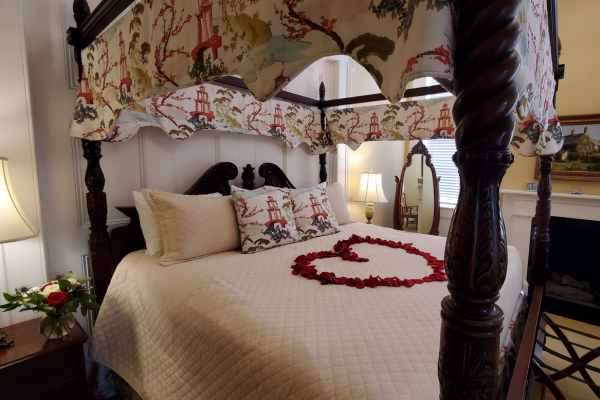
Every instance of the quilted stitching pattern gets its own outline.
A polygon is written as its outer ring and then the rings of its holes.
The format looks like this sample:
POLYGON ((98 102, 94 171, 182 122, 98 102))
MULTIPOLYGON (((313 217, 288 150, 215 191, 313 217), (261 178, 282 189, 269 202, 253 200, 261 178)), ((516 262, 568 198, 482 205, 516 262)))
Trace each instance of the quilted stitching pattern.
MULTIPOLYGON (((382 288, 358 290, 343 286, 324 286, 292 275, 290 267, 296 255, 329 249, 339 240, 349 237, 353 233, 409 242, 439 258, 443 257, 445 238, 414 234, 356 223, 343 226, 341 233, 276 248, 265 252, 246 255, 233 251, 162 268, 156 257, 146 256, 142 250, 128 255, 118 267, 97 320, 91 346, 92 357, 116 371, 146 400, 163 399, 433 399, 438 397, 437 364, 440 323, 440 301, 447 294, 446 283, 436 282, 405 288, 382 288)), ((336 258, 316 261, 318 266, 347 276, 361 276, 371 273, 384 276, 419 277, 430 269, 422 258, 394 249, 362 244, 355 246, 357 253, 371 260, 367 263, 348 263, 336 258)), ((522 267, 517 250, 511 247, 508 275, 499 303, 508 321, 521 288, 522 267)))

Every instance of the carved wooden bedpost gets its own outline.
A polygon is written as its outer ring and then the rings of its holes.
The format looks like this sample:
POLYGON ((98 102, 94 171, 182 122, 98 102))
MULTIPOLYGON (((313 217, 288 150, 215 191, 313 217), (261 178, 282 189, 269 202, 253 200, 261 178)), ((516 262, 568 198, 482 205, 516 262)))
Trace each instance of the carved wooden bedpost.
POLYGON ((529 284, 530 296, 535 286, 545 284, 548 277, 547 271, 549 256, 550 239, 549 234, 549 226, 551 210, 551 185, 550 174, 552 169, 553 155, 540 156, 538 161, 539 175, 539 180, 537 192, 538 198, 536 204, 536 222, 533 236, 530 248, 529 262, 527 280, 529 284))
POLYGON ((508 257, 505 230, 499 199, 499 188, 502 177, 515 158, 508 149, 514 132, 515 120, 512 114, 518 100, 518 89, 514 80, 520 64, 520 57, 514 49, 519 39, 521 26, 515 17, 520 7, 520 0, 462 0, 457 7, 458 20, 457 29, 458 40, 455 55, 455 87, 457 98, 453 110, 454 118, 458 125, 456 136, 457 152, 453 157, 461 178, 461 187, 458 204, 452 220, 445 251, 445 264, 450 295, 442 300, 442 326, 438 371, 441 399, 490 399, 494 397, 497 379, 500 347, 500 335, 503 323, 503 311, 495 304, 506 275, 508 257))
POLYGON ((92 267, 93 283, 100 302, 103 298, 111 278, 111 274, 106 274, 107 270, 106 268, 95 270, 93 267, 94 263, 111 266, 109 235, 107 224, 107 206, 106 193, 104 192, 105 178, 100 165, 101 153, 101 141, 91 141, 82 139, 83 155, 87 162, 87 166, 85 176, 85 182, 88 192, 86 195, 88 214, 90 222, 90 227, 89 248, 92 267))
POLYGON ((74 57, 78 67, 78 79, 81 79, 83 67, 81 56, 81 51, 82 49, 79 45, 79 28, 83 25, 84 21, 90 16, 90 9, 86 0, 74 0, 73 5, 73 14, 77 27, 78 28, 69 28, 67 31, 67 44, 74 46, 74 57))
MULTIPOLYGON (((327 136, 326 127, 326 109, 323 104, 325 100, 325 86, 322 81, 319 88, 319 105, 321 126, 322 132, 327 136)), ((320 167, 319 174, 319 183, 326 182, 328 176, 326 167, 327 161, 327 153, 319 154, 319 163, 320 167)))

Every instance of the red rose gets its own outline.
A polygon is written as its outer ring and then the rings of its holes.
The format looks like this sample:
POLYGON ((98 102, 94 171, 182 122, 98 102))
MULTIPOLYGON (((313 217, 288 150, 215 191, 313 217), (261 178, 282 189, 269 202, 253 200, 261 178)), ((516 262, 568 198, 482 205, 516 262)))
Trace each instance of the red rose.
POLYGON ((52 292, 48 297, 46 301, 47 304, 54 307, 59 306, 65 303, 70 300, 71 296, 68 293, 64 292, 52 292))

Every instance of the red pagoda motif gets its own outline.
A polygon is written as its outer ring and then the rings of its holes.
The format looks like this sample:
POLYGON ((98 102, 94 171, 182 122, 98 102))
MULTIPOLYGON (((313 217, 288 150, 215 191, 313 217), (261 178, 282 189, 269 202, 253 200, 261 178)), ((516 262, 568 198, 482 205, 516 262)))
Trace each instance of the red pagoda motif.
POLYGON ((268 205, 269 221, 265 225, 270 228, 273 224, 279 224, 281 228, 287 224, 287 220, 283 218, 279 207, 277 203, 272 196, 268 196, 268 202, 267 200, 268 205))
POLYGON ((208 98, 208 94, 205 88, 202 84, 197 92, 197 98, 195 101, 195 111, 191 111, 190 114, 193 118, 197 115, 201 115, 206 117, 207 121, 211 121, 216 117, 212 113, 210 107, 210 103, 208 98))
POLYGON ((195 62, 199 54, 202 57, 206 49, 211 49, 212 51, 213 60, 217 59, 218 55, 218 50, 222 45, 222 37, 214 34, 213 27, 212 8, 213 0, 197 0, 198 2, 199 13, 196 14, 198 21, 198 43, 192 52, 192 57, 195 62))
POLYGON ((132 85, 132 79, 129 72, 127 68, 127 59, 125 51, 125 46, 121 30, 119 33, 120 42, 119 40, 120 52, 120 89, 123 96, 127 92, 129 92, 132 85))
POLYGON ((317 198, 311 193, 310 196, 311 205, 313 209, 314 214, 310 217, 314 220, 316 220, 318 216, 321 216, 324 220, 328 217, 327 213, 323 211, 322 206, 319 202, 317 198))
POLYGON ((450 110, 446 102, 440 112, 440 117, 438 120, 438 127, 433 130, 433 138, 442 138, 451 137, 453 132, 455 131, 455 127, 451 123, 450 110))
POLYGON ((86 104, 92 104, 93 102, 93 96, 90 89, 89 85, 89 81, 87 77, 85 72, 85 68, 83 68, 82 71, 82 78, 81 76, 79 91, 77 95, 77 98, 82 98, 84 99, 86 104))
POLYGON ((279 104, 277 104, 275 110, 273 125, 272 123, 269 128, 274 129, 275 127, 279 127, 280 131, 285 131, 285 127, 283 124, 282 115, 282 111, 279 104))
POLYGON ((383 135, 382 134, 379 129, 378 118, 375 111, 372 115, 371 117, 371 121, 369 127, 369 132, 367 136, 370 140, 374 140, 381 137, 383 135))

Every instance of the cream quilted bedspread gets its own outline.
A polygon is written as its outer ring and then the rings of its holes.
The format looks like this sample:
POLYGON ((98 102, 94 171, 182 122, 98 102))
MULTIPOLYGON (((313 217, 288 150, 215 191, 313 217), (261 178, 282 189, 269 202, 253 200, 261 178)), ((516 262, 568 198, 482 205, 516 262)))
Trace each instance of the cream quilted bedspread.
MULTIPOLYGON (((446 282, 434 282, 407 288, 382 287, 358 289, 344 286, 323 285, 291 274, 291 266, 296 256, 314 251, 329 250, 337 241, 355 234, 414 243, 415 247, 443 259, 445 238, 414 234, 357 223, 342 226, 341 233, 252 254, 233 251, 167 267, 159 266, 158 257, 144 255, 143 250, 128 255, 117 268, 95 326, 91 348, 91 357, 117 372, 146 400, 161 399, 438 399, 437 363, 440 325, 440 301, 447 293, 446 282)), ((401 250, 366 244, 353 246, 359 256, 370 258, 369 263, 350 263, 337 258, 316 261, 318 270, 335 272, 339 276, 367 277, 371 274, 404 278, 420 278, 432 272, 424 259, 401 250)), ((505 312, 506 328, 522 286, 522 260, 515 247, 509 247, 509 269, 499 303, 505 312)))

